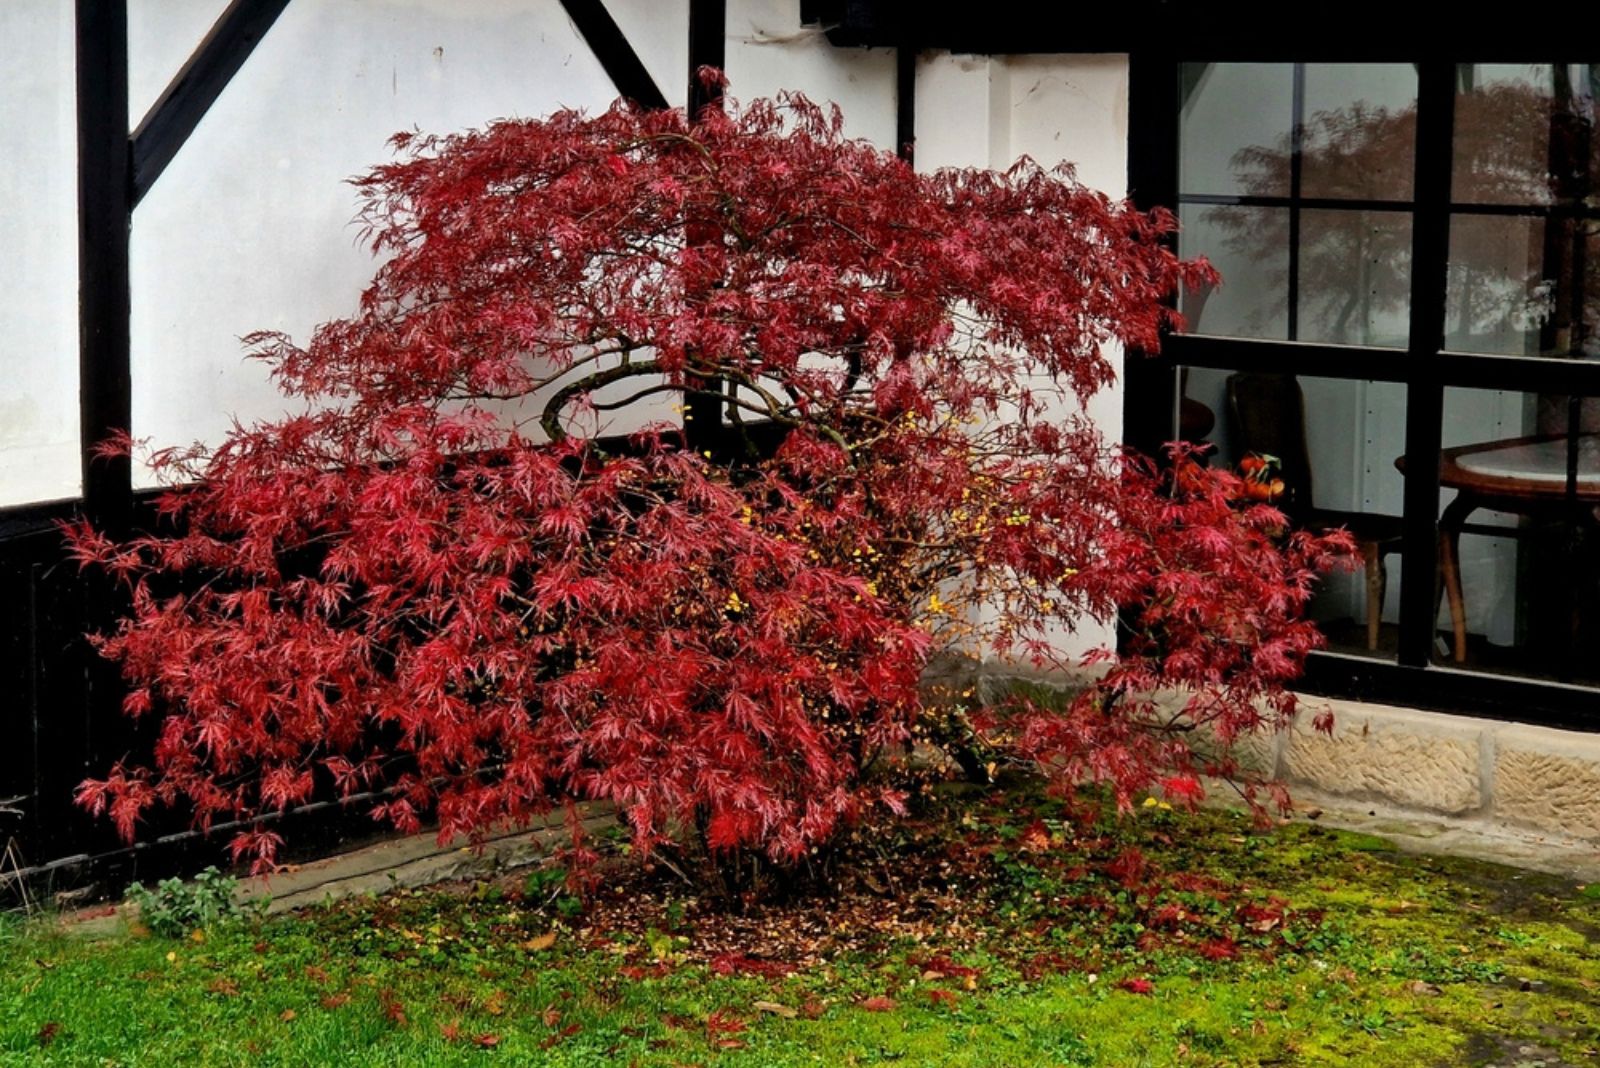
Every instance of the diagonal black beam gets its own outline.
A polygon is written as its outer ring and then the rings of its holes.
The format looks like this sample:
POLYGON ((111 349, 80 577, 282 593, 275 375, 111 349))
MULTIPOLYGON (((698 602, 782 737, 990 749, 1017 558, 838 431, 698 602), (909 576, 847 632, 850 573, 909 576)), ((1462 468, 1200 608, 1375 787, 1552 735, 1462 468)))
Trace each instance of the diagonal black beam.
POLYGON ((668 106, 666 99, 620 28, 607 10, 602 0, 561 0, 566 13, 612 81, 619 94, 645 108, 664 109, 668 106))
POLYGON ((196 128, 199 122, 277 19, 290 0, 233 0, 133 133, 132 162, 132 203, 136 205, 153 185, 196 128))

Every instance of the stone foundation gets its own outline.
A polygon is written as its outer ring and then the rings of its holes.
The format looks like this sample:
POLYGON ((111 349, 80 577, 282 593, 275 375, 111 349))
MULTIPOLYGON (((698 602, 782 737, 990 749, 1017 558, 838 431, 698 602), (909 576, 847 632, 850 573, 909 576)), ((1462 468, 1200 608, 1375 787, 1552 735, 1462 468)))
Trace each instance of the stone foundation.
MULTIPOLYGON (((1285 781, 1292 793, 1340 800, 1372 810, 1372 814, 1418 817, 1487 832, 1525 832, 1600 845, 1600 735, 1373 704, 1305 696, 1295 726, 1289 731, 1242 740, 1234 755, 1252 773, 1285 781), (1325 707, 1334 713, 1334 733, 1325 735, 1312 728, 1312 716, 1325 707)), ((989 698, 1020 681, 1072 689, 1072 682, 988 665, 981 672, 980 692, 989 698)))

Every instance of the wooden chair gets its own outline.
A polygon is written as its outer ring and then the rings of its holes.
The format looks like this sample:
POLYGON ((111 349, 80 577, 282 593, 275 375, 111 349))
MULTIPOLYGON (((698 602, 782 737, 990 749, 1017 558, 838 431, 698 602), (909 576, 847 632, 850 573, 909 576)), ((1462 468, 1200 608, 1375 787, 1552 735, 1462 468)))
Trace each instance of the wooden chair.
POLYGON ((1379 514, 1319 508, 1314 503, 1312 470, 1306 436, 1305 403, 1300 385, 1294 375, 1238 372, 1226 378, 1226 395, 1234 448, 1239 456, 1256 453, 1277 457, 1285 487, 1284 494, 1276 503, 1296 526, 1318 531, 1346 528, 1358 544, 1365 562, 1367 649, 1377 649, 1383 603, 1387 585, 1386 557, 1401 552, 1404 525, 1402 517, 1379 514))

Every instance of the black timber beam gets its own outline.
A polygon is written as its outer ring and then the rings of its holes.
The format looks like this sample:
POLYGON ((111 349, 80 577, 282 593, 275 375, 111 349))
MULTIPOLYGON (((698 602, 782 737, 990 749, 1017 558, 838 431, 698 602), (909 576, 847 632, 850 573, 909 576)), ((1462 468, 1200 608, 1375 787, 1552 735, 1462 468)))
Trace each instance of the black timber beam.
POLYGON ((668 102, 622 31, 601 0, 560 0, 568 16, 584 39, 621 96, 647 109, 665 109, 668 102))
POLYGON ((132 204, 137 204, 147 193, 287 5, 290 0, 233 0, 133 133, 132 204))
MULTIPOLYGON (((720 85, 703 82, 698 73, 703 66, 724 70, 726 65, 726 0, 690 0, 688 27, 688 110, 691 117, 699 116, 704 109, 716 105, 723 95, 720 85)), ((721 379, 710 379, 702 390, 687 397, 684 429, 686 442, 695 450, 721 456, 727 444, 723 426, 724 403, 720 397, 710 394, 723 392, 727 385, 721 379)))
POLYGON ((690 117, 696 116, 706 107, 721 99, 722 91, 719 86, 703 84, 698 73, 703 66, 724 70, 726 66, 726 0, 690 0, 689 12, 688 95, 690 117))
POLYGON ((129 245, 131 210, 131 179, 128 122, 127 0, 77 0, 75 12, 78 231, 80 430, 84 508, 89 518, 111 534, 124 532, 132 505, 131 462, 128 456, 100 457, 98 447, 131 424, 129 245))
POLYGON ((1392 4, 1355 0, 1319 11, 1312 32, 1290 33, 1281 4, 1187 0, 1131 0, 1115 5, 1041 4, 1034 0, 992 0, 983 4, 931 4, 909 0, 801 0, 802 21, 822 27, 834 45, 892 47, 903 45, 973 54, 1134 52, 1146 49, 1176 49, 1186 58, 1226 61, 1295 59, 1301 61, 1410 61, 1427 56, 1461 52, 1463 61, 1550 61, 1552 27, 1588 25, 1592 20, 1592 6, 1566 2, 1540 7, 1536 17, 1476 18, 1450 12, 1435 17, 1408 18, 1392 4))
POLYGON ((907 163, 914 163, 915 121, 915 96, 917 53, 916 47, 897 46, 896 62, 896 154, 907 163))

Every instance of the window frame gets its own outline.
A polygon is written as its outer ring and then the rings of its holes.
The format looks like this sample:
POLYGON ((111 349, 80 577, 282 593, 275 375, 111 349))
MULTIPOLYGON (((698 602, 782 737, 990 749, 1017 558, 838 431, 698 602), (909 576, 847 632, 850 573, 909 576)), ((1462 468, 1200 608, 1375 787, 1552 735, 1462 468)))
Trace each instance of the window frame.
MULTIPOLYGON (((1483 47, 1455 54, 1410 56, 1418 76, 1416 149, 1413 185, 1409 336, 1404 350, 1335 344, 1170 334, 1157 355, 1130 357, 1124 374, 1124 433, 1127 444, 1154 454, 1175 434, 1179 366, 1251 371, 1285 371, 1305 376, 1404 383, 1406 387, 1405 453, 1421 461, 1409 465, 1404 491, 1404 567, 1400 584, 1400 641, 1393 661, 1328 650, 1312 653, 1300 689, 1321 696, 1374 701, 1598 731, 1600 689, 1434 662, 1440 487, 1438 475, 1446 387, 1600 395, 1600 361, 1458 352, 1445 349, 1453 138, 1459 63, 1550 63, 1552 58, 1519 41, 1498 55, 1483 47)), ((1178 211, 1181 73, 1184 62, 1405 62, 1391 46, 1298 55, 1291 41, 1273 46, 1217 49, 1214 41, 1130 53, 1129 190, 1138 208, 1178 211)))

